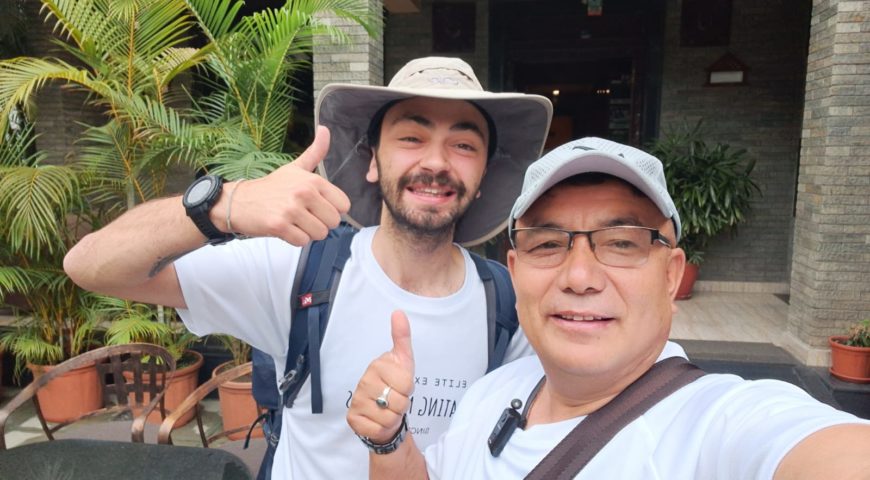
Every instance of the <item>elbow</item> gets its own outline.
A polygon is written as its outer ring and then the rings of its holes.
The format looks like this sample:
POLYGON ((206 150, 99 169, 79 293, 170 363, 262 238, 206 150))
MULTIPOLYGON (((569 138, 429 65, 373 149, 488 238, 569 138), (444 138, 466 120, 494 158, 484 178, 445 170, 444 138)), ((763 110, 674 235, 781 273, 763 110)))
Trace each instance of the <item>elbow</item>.
POLYGON ((88 290, 93 290, 93 270, 95 266, 94 259, 89 257, 86 253, 86 245, 87 236, 68 251, 63 260, 63 269, 67 276, 78 286, 88 290))

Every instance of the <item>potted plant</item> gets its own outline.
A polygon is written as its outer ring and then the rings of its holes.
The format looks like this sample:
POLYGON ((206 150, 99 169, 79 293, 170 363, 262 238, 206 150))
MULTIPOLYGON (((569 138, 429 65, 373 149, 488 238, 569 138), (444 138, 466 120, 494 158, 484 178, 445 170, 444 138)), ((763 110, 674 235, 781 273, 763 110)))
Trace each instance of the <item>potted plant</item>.
MULTIPOLYGON (((113 320, 106 332, 106 344, 110 345, 132 343, 152 343, 166 348, 172 355, 176 362, 177 368, 175 374, 170 381, 165 394, 166 409, 172 411, 197 387, 199 371, 204 361, 202 354, 188 348, 200 339, 188 330, 177 317, 174 309, 161 314, 155 306, 113 298, 103 298, 102 309, 113 313, 113 320)), ((192 419, 195 412, 191 411, 182 417, 177 425, 184 425, 192 419)), ((149 423, 159 423, 163 421, 156 410, 148 418, 149 423)))
MULTIPOLYGON (((16 115, 18 121, 10 123, 0 142, 0 293, 0 304, 8 305, 16 318, 14 328, 0 336, 0 349, 15 355, 15 377, 19 379, 26 366, 37 377, 54 366, 95 346, 95 330, 102 317, 98 307, 99 297, 75 286, 63 272, 62 259, 69 247, 77 240, 79 231, 88 227, 93 220, 83 206, 84 200, 81 188, 81 173, 71 167, 45 164, 43 153, 35 150, 32 124, 28 126, 22 115, 16 115)), ((99 407, 101 402, 95 365, 73 371, 53 381, 38 397, 48 421, 62 422, 99 407)))
POLYGON ((847 335, 837 335, 829 337, 829 344, 831 348, 831 364, 830 372, 834 377, 847 381, 857 383, 870 383, 870 319, 866 319, 851 326, 847 335))
MULTIPOLYGON (((232 440, 244 439, 250 427, 258 417, 260 413, 252 393, 252 381, 250 375, 222 383, 218 387, 219 402, 224 431, 235 431, 227 436, 232 440)), ((231 354, 232 359, 217 366, 212 373, 213 378, 228 370, 251 362, 251 347, 246 342, 228 335, 213 335, 231 354)), ((251 437, 262 437, 263 433, 261 429, 254 428, 251 432, 251 437)))
POLYGON ((729 144, 719 143, 708 145, 700 121, 692 127, 685 125, 666 132, 651 144, 649 151, 662 161, 670 195, 673 199, 682 223, 682 233, 679 245, 686 253, 687 262, 682 285, 677 295, 678 299, 691 297, 691 292, 709 240, 725 231, 733 231, 739 223, 743 222, 751 209, 751 200, 760 190, 750 176, 755 166, 755 160, 745 159, 746 149, 732 149, 729 144))

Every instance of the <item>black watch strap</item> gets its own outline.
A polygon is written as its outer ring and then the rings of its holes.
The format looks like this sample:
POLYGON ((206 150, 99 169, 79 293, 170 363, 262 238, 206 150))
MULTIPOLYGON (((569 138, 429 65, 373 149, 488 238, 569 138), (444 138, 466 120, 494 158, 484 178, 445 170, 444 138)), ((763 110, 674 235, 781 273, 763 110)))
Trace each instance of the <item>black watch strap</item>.
POLYGON ((213 175, 209 175, 200 178, 192 183, 183 196, 183 202, 187 215, 202 234, 207 237, 207 243, 213 245, 221 244, 236 238, 234 234, 222 232, 213 223, 210 218, 210 211, 220 197, 223 185, 223 178, 213 175), (211 182, 204 195, 202 189, 206 188, 204 182, 211 182))
POLYGON ((384 444, 378 444, 371 441, 368 437, 358 436, 363 443, 374 453, 379 455, 388 454, 396 451, 405 438, 408 429, 406 415, 403 414, 401 424, 399 429, 391 440, 384 444))
POLYGON ((219 230, 210 219, 209 214, 210 208, 203 213, 196 215, 192 215, 188 214, 195 225, 207 238, 207 244, 216 245, 224 243, 234 239, 236 236, 231 233, 226 233, 219 230))

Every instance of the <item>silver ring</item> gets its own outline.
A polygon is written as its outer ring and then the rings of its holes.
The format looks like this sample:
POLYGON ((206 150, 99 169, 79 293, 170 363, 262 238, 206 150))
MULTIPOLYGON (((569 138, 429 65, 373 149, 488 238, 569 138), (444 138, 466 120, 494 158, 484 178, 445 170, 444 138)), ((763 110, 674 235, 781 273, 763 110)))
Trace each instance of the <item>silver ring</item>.
POLYGON ((379 408, 383 409, 387 409, 389 406, 389 402, 388 398, 391 391, 391 387, 387 386, 385 388, 379 397, 377 397, 375 401, 379 408))

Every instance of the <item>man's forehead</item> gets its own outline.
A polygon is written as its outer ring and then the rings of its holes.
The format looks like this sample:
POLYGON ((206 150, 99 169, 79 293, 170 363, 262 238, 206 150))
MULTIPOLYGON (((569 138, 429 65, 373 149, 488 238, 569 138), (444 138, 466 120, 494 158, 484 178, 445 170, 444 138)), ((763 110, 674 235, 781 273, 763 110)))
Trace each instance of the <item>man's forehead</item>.
POLYGON ((487 122, 483 115, 473 103, 463 100, 450 100, 434 99, 423 97, 415 97, 399 102, 388 110, 384 120, 385 124, 395 125, 408 122, 428 128, 434 128, 437 122, 449 122, 450 131, 471 131, 478 135, 482 140, 487 141, 488 137, 488 129, 487 122))
POLYGON ((664 216, 650 199, 643 194, 639 194, 629 185, 617 180, 606 180, 600 183, 578 185, 561 183, 551 188, 538 198, 523 216, 517 222, 523 226, 540 226, 546 224, 561 224, 580 217, 591 219, 600 227, 623 225, 652 226, 648 224, 657 225, 666 220, 664 216))

